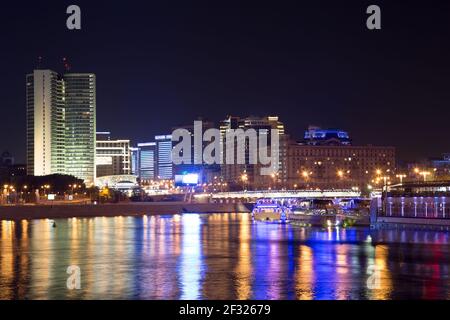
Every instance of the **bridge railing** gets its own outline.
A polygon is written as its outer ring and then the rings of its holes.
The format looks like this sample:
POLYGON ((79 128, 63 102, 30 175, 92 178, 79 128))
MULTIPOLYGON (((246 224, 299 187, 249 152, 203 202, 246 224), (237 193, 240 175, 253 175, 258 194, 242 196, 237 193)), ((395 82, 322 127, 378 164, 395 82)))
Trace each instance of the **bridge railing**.
POLYGON ((254 199, 261 198, 324 198, 347 197, 352 198, 361 196, 361 192, 345 189, 341 190, 335 189, 337 190, 272 190, 252 191, 230 192, 225 192, 221 193, 196 195, 195 197, 210 197, 214 199, 227 198, 250 198, 254 199))

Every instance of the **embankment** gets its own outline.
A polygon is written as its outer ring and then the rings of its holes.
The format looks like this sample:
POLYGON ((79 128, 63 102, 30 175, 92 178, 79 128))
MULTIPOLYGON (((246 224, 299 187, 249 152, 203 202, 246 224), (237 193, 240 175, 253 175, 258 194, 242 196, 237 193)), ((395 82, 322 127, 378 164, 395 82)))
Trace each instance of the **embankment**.
POLYGON ((443 230, 450 230, 450 219, 428 218, 394 217, 386 217, 378 217, 374 226, 381 228, 411 228, 415 229, 419 228, 443 230))
POLYGON ((167 202, 150 202, 146 203, 130 203, 86 205, 44 205, 10 206, 0 206, 0 220, 44 219, 69 218, 75 217, 79 218, 86 217, 94 217, 133 216, 170 214, 193 213, 231 213, 250 212, 249 206, 238 203, 227 203, 223 204, 205 203, 167 202))

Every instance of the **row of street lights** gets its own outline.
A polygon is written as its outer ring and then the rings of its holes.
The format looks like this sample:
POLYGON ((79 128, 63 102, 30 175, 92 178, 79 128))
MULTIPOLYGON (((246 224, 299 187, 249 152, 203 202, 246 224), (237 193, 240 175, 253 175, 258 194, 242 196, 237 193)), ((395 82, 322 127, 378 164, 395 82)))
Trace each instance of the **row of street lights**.
POLYGON ((426 182, 427 176, 431 175, 431 172, 427 171, 422 171, 418 168, 415 168, 414 171, 415 173, 420 175, 423 176, 424 182, 426 182))
MULTIPOLYGON (((15 192, 17 191, 15 187, 12 185, 5 184, 3 187, 4 187, 4 191, 15 192)), ((81 189, 82 187, 82 185, 73 184, 68 186, 72 191, 72 193, 73 193, 75 189, 81 189)), ((47 184, 43 185, 38 189, 44 190, 46 192, 47 192, 52 188, 51 185, 47 184)), ((27 191, 28 190, 28 186, 27 185, 23 185, 21 190, 23 191, 27 191)))
MULTIPOLYGON (((375 171, 375 177, 372 181, 372 183, 379 184, 382 180, 385 188, 389 184, 391 184, 390 180, 391 180, 390 174, 392 173, 390 169, 386 170, 385 175, 383 175, 384 171, 385 170, 377 169, 375 171)), ((413 172, 423 177, 423 181, 425 182, 427 181, 427 177, 431 175, 431 172, 418 169, 420 168, 415 168, 413 172)), ((301 176, 305 181, 309 181, 312 175, 313 177, 313 172, 305 169, 299 172, 301 176)), ((245 187, 248 182, 248 176, 245 170, 241 175, 240 179, 243 185, 243 190, 245 187)), ((344 179, 348 173, 350 175, 350 170, 345 171, 343 170, 339 170, 335 173, 340 179, 344 179)), ((399 181, 400 185, 402 185, 404 180, 409 175, 402 173, 394 175, 399 181)), ((271 176, 275 183, 276 183, 279 174, 274 172, 271 176)), ((366 175, 370 172, 366 171, 366 175)), ((436 171, 436 169, 433 170, 436 171)))

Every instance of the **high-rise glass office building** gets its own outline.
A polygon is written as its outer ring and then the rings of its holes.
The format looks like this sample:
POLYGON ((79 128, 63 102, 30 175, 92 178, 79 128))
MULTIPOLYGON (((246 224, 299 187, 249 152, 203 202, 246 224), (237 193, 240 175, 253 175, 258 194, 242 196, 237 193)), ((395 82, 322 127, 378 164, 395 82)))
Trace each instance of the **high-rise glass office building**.
POLYGON ((172 155, 172 135, 162 135, 160 136, 156 136, 155 139, 157 147, 157 163, 158 167, 157 169, 158 179, 167 180, 173 179, 172 155))
POLYGON ((172 154, 172 135, 160 135, 155 137, 155 142, 139 143, 137 144, 137 148, 132 148, 132 162, 134 163, 132 171, 135 174, 141 179, 141 182, 149 182, 153 180, 169 180, 173 179, 172 154))
POLYGON ((27 112, 26 116, 27 132, 27 173, 38 176, 53 174, 69 174, 84 180, 87 185, 95 182, 95 143, 96 121, 96 105, 95 74, 82 74, 68 73, 61 75, 51 70, 36 70, 26 76, 26 102, 27 112))
POLYGON ((156 179, 157 164, 156 147, 157 147, 155 142, 150 142, 148 143, 139 143, 138 146, 139 151, 138 152, 139 161, 138 159, 139 167, 139 177, 143 182, 148 181, 146 182, 156 179))
POLYGON ((39 176, 53 174, 61 174, 65 173, 65 111, 64 94, 65 88, 64 81, 56 72, 49 70, 35 70, 33 73, 26 76, 26 103, 27 111, 26 115, 27 137, 27 174, 39 176))
POLYGON ((140 148, 138 147, 130 147, 131 167, 131 174, 136 175, 134 176, 140 177, 140 148))
POLYGON ((65 155, 66 173, 77 177, 84 180, 87 185, 94 183, 96 173, 95 172, 96 129, 96 79, 94 74, 86 73, 64 73, 65 91, 65 127, 66 131, 65 138, 65 155))

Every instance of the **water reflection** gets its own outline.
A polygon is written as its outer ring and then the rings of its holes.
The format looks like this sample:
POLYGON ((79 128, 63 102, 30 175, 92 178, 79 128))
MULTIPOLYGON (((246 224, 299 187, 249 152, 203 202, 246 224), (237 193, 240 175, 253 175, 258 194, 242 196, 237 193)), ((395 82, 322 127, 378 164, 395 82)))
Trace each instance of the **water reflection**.
POLYGON ((250 257, 251 257, 251 239, 250 237, 251 219, 249 215, 243 215, 241 221, 239 228, 239 246, 238 261, 235 269, 236 283, 236 299, 241 300, 247 300, 251 298, 253 293, 252 288, 252 278, 253 270, 250 257))
POLYGON ((201 222, 199 215, 186 215, 182 217, 183 226, 182 249, 180 264, 177 271, 180 279, 181 290, 181 294, 180 298, 186 300, 195 300, 201 298, 201 288, 200 283, 202 276, 202 259, 201 236, 200 232, 201 222))
POLYGON ((450 241, 448 232, 393 230, 299 228, 288 225, 254 223, 248 214, 216 214, 208 215, 187 214, 177 215, 56 220, 56 229, 50 220, 17 221, 0 221, 0 299, 259 299, 448 299, 450 295, 449 271, 450 263, 450 241), (67 267, 72 265, 80 266, 82 290, 69 291, 66 287, 67 267), (376 287, 368 287, 368 279, 376 271, 376 287))

